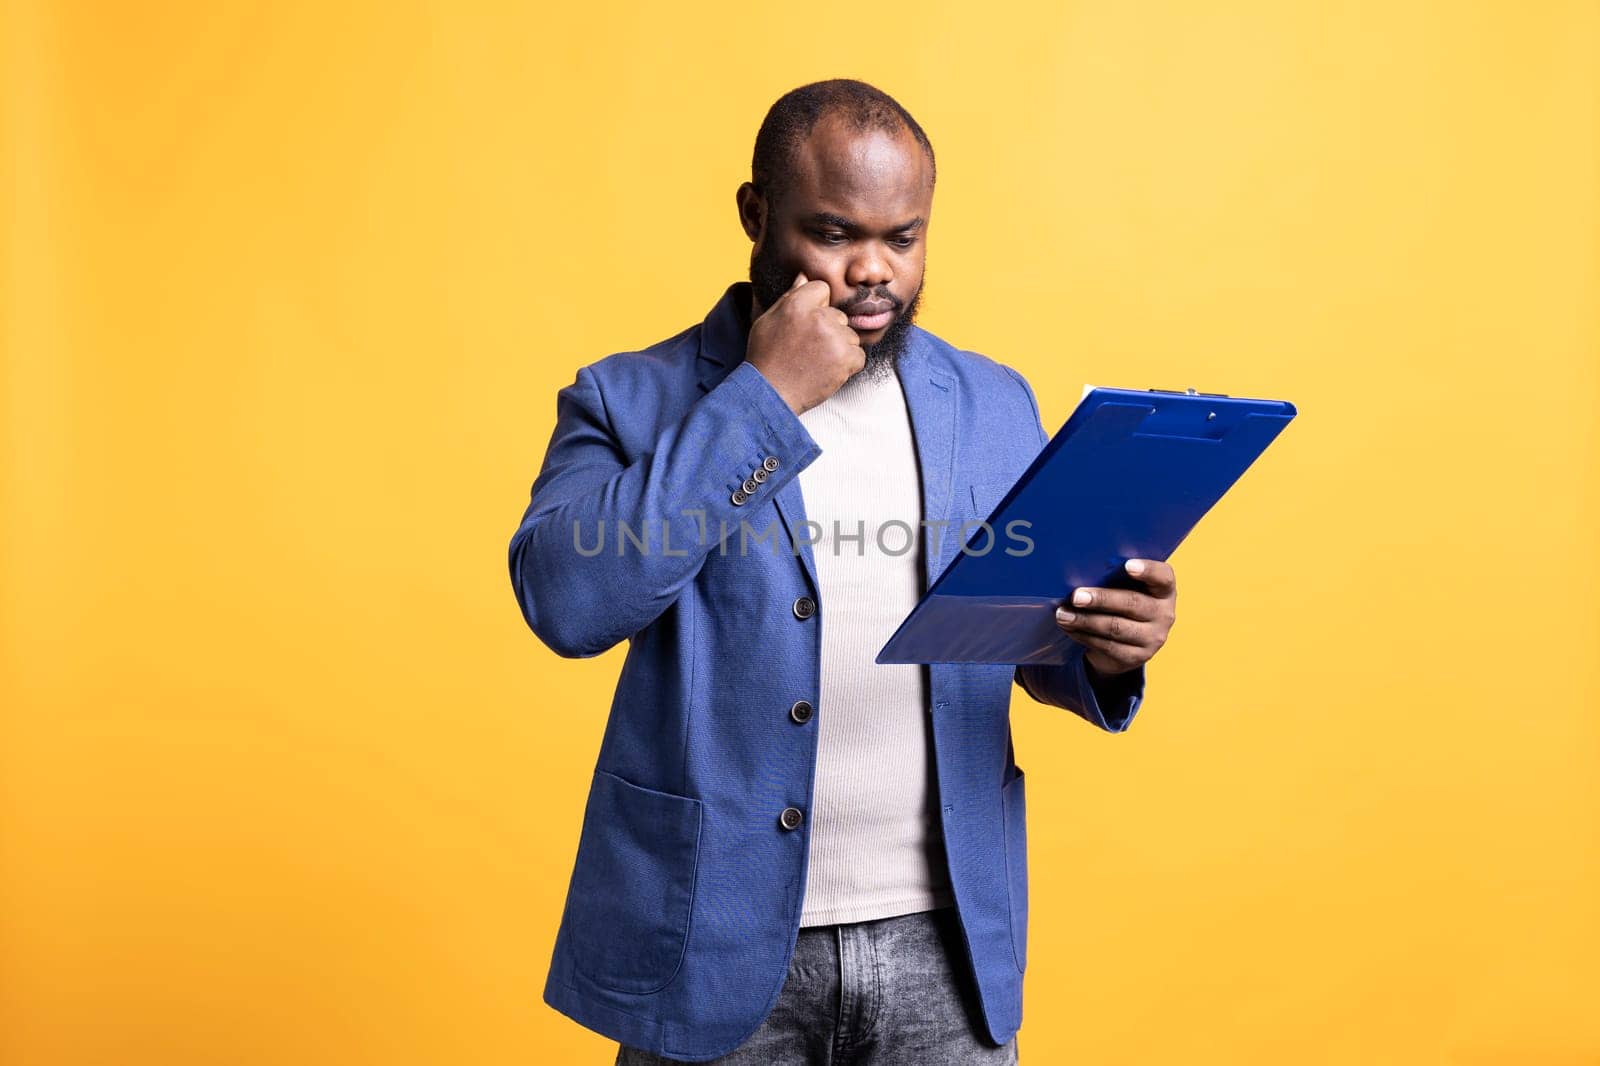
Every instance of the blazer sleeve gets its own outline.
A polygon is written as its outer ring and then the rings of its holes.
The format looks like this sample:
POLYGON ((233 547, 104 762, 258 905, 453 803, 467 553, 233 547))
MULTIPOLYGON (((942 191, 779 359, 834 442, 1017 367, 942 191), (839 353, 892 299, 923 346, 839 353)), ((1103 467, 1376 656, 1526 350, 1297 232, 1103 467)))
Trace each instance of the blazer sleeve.
POLYGON ((720 540, 719 529, 734 528, 819 455, 821 450, 792 410, 755 366, 742 361, 632 463, 626 460, 609 412, 626 398, 606 398, 591 367, 580 368, 574 383, 558 392, 556 425, 526 511, 508 546, 511 584, 527 624, 548 647, 564 657, 591 657, 640 632, 674 603, 720 540), (732 495, 769 456, 777 465, 742 506, 732 503, 732 495))
MULTIPOLYGON (((1142 702, 1145 680, 1144 664, 1125 674, 1105 678, 1094 672, 1085 660, 1086 646, 1073 641, 1067 663, 1046 665, 1032 664, 1016 666, 1013 680, 1035 701, 1070 710, 1101 729, 1113 733, 1121 733, 1129 727, 1142 702)), ((1026 395, 1041 450, 1050 440, 1043 426, 1034 393, 1024 377, 1010 367, 1004 367, 1026 395)))

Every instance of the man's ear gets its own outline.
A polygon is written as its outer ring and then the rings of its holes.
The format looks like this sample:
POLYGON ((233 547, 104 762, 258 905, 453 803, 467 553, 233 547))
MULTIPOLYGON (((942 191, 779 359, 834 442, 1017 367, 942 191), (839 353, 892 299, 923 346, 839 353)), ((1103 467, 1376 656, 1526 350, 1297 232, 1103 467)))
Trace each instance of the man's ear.
POLYGON ((767 205, 764 195, 750 182, 744 182, 738 188, 736 198, 741 226, 751 241, 759 244, 766 225, 767 205))

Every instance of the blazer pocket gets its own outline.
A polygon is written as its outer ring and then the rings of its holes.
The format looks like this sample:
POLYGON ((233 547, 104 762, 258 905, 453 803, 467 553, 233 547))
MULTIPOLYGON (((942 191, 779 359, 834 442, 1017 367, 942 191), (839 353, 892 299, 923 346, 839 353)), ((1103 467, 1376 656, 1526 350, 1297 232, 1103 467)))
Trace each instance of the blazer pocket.
POLYGON ((686 944, 696 879, 702 812, 701 801, 637 786, 616 775, 597 769, 593 775, 569 895, 569 928, 577 968, 597 984, 626 993, 652 993, 666 986, 678 973, 686 944))
POLYGON ((1027 941, 1029 909, 1025 787, 1023 772, 1018 768, 1017 775, 1002 787, 1002 799, 1007 877, 1010 902, 1010 921, 1012 944, 1018 972, 1025 971, 1027 957, 1027 941))

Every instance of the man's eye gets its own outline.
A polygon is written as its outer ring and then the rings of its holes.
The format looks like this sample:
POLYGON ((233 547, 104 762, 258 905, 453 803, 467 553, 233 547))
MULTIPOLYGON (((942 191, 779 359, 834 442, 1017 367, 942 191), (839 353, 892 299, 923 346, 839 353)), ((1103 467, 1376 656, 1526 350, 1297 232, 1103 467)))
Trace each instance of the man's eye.
POLYGON ((914 245, 916 240, 914 237, 903 237, 892 239, 890 243, 896 247, 902 249, 907 249, 914 245))
POLYGON ((835 244, 844 243, 846 239, 843 235, 837 233, 823 232, 819 231, 816 235, 818 239, 828 244, 835 244))

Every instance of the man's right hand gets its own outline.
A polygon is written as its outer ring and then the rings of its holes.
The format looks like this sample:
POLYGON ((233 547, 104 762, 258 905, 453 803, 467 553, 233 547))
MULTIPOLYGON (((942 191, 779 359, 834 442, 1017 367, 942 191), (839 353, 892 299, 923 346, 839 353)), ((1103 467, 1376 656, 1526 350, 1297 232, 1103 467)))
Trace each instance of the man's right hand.
POLYGON ((790 289, 752 323, 747 344, 747 361, 754 364, 797 416, 826 400, 866 363, 858 333, 850 326, 847 314, 829 303, 830 287, 825 280, 809 280, 801 272, 790 289))

